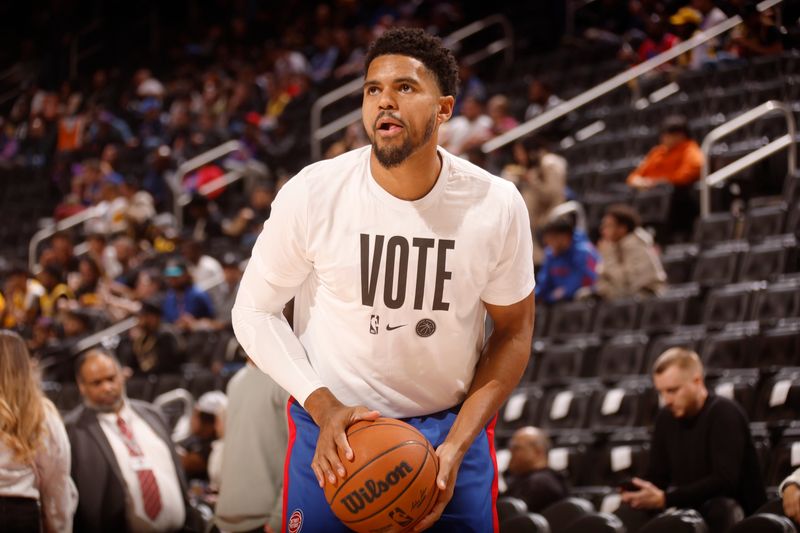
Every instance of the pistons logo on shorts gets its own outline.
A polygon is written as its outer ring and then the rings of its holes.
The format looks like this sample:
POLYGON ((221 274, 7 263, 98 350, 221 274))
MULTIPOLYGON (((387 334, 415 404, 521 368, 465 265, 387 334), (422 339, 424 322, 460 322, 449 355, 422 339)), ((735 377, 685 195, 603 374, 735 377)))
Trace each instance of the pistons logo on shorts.
POLYGON ((299 509, 295 509, 291 515, 288 522, 288 533, 298 533, 301 531, 303 523, 303 512, 299 509))

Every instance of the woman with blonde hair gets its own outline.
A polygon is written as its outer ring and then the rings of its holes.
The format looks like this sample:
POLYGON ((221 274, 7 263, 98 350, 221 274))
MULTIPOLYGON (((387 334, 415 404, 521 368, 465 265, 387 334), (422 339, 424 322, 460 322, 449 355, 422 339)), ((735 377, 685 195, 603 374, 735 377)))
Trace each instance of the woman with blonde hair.
POLYGON ((0 532, 70 532, 77 501, 77 492, 70 476, 71 463, 70 446, 64 426, 54 405, 43 395, 37 378, 31 366, 31 360, 23 338, 8 330, 0 330, 0 532))

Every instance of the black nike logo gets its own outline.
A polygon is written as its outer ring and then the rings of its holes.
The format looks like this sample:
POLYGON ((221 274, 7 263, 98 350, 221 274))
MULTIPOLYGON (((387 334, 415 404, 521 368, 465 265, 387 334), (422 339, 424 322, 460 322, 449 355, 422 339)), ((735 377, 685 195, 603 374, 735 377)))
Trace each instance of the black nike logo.
POLYGON ((387 324, 386 326, 386 330, 389 331, 390 331, 406 326, 406 324, 403 325, 393 326, 387 324))

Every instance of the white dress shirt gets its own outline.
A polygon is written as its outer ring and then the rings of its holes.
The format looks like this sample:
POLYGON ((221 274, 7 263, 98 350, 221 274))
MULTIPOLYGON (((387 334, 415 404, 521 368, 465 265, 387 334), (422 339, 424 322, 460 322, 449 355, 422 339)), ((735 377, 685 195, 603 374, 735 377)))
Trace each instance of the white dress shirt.
POLYGON ((181 529, 185 521, 185 511, 183 498, 177 472, 168 446, 142 418, 125 403, 119 413, 98 413, 98 421, 113 451, 127 487, 127 492, 130 496, 127 503, 127 516, 132 529, 138 532, 152 532, 172 531, 181 529), (117 416, 121 417, 129 427, 144 457, 151 467, 157 482, 163 508, 154 521, 149 519, 145 511, 140 482, 131 460, 131 456, 117 424, 117 416))

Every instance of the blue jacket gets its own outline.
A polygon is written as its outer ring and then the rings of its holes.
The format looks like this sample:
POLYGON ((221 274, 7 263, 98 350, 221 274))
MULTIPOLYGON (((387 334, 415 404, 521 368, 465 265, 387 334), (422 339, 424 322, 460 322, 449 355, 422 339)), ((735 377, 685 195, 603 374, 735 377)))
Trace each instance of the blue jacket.
POLYGON ((593 286, 597 280, 596 268, 600 258, 599 254, 583 231, 574 231, 572 246, 562 254, 555 256, 551 248, 545 248, 545 259, 538 273, 535 294, 537 299, 549 303, 572 300, 579 289, 593 286))
POLYGON ((182 314, 187 313, 191 315, 195 318, 214 318, 215 314, 212 302, 208 294, 193 285, 180 295, 173 288, 168 291, 162 305, 163 321, 170 323, 174 323, 182 314))

